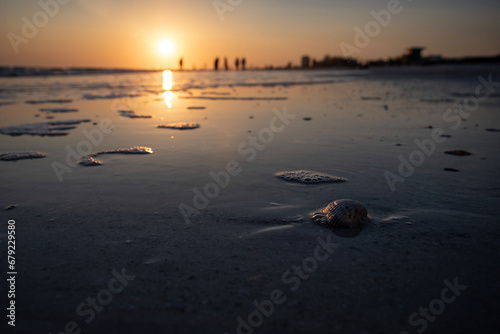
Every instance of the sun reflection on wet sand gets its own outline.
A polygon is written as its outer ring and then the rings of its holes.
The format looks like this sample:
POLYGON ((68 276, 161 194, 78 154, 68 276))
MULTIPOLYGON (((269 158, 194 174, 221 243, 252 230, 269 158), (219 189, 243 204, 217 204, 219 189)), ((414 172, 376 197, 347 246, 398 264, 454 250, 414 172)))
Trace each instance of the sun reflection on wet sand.
POLYGON ((171 90, 172 88, 172 72, 169 70, 165 70, 163 73, 163 88, 166 90, 171 90))
POLYGON ((165 91, 164 94, 164 100, 166 104, 169 109, 172 108, 172 102, 171 102, 173 98, 173 93, 170 91, 165 91))
POLYGON ((169 70, 165 70, 163 73, 163 89, 165 89, 164 96, 164 100, 168 108, 171 109, 172 105, 173 93, 171 92, 173 79, 172 72, 169 70))

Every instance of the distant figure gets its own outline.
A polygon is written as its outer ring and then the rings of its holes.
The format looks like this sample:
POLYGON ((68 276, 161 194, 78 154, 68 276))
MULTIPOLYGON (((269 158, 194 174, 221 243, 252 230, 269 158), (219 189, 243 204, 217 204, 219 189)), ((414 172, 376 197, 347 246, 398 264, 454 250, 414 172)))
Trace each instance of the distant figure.
POLYGON ((245 70, 246 64, 246 59, 244 58, 243 57, 241 62, 242 64, 242 70, 245 70))
POLYGON ((224 64, 226 72, 228 69, 228 64, 227 57, 224 58, 224 64))
POLYGON ((236 58, 235 61, 235 66, 236 70, 239 70, 239 58, 236 58))
POLYGON ((181 57, 179 61, 179 67, 181 71, 183 68, 183 58, 181 57))
POLYGON ((215 58, 214 65, 214 70, 216 71, 218 70, 219 58, 217 58, 219 57, 215 58))

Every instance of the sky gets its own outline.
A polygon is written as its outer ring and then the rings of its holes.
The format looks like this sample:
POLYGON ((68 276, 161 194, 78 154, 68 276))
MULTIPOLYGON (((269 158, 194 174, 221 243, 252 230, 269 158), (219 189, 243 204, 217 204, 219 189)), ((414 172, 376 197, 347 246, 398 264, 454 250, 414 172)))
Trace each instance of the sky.
POLYGON ((485 55, 491 56, 500 54, 500 0, 186 0, 22 0, 0 0, 0 66, 102 67, 125 68, 177 68, 180 57, 184 58, 184 69, 213 67, 214 57, 228 58, 231 66, 236 57, 246 57, 248 66, 283 66, 290 62, 297 66, 303 54, 321 60, 325 55, 338 56, 350 56, 360 60, 385 59, 403 54, 406 48, 414 46, 425 46, 424 55, 439 55, 450 57, 485 55), (168 41, 173 48, 169 54, 162 53, 158 46, 162 41, 168 41), (379 21, 370 13, 380 13, 379 21))

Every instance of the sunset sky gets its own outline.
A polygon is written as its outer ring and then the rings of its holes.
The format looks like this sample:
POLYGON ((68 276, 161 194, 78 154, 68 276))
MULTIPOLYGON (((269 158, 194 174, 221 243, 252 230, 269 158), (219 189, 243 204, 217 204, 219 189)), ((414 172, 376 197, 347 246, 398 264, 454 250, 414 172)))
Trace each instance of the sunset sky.
MULTIPOLYGON (((56 0, 18 1, 0 0, 0 65, 15 66, 69 66, 151 68, 159 67, 176 68, 180 57, 184 57, 184 68, 213 67, 213 58, 227 56, 232 64, 235 57, 246 57, 248 65, 253 66, 299 64, 300 56, 307 54, 314 58, 322 58, 326 55, 342 55, 341 42, 354 46, 355 26, 364 31, 366 23, 374 20, 369 11, 387 10, 388 3, 396 0, 174 0, 153 1, 113 0, 59 0, 61 5, 56 0), (45 13, 39 3, 46 3, 51 16, 45 13), (35 24, 36 32, 27 28, 31 24, 35 24), (218 4, 219 12, 215 8, 214 3, 218 4)), ((392 15, 389 23, 370 39, 369 43, 358 50, 354 57, 363 60, 398 56, 409 46, 425 46, 424 55, 439 54, 447 57, 500 54, 500 0, 401 0, 401 13, 392 15)))

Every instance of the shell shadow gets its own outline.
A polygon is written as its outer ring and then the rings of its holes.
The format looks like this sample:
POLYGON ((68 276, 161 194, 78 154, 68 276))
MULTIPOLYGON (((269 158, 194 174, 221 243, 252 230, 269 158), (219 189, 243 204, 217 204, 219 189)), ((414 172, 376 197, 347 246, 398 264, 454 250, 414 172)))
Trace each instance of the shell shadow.
POLYGON ((371 220, 368 218, 364 219, 361 223, 354 226, 349 227, 341 226, 335 226, 329 225, 322 223, 319 219, 312 218, 312 223, 327 229, 331 230, 333 234, 343 238, 354 238, 360 235, 363 230, 371 220))
POLYGON ((335 227, 331 227, 332 233, 340 237, 345 238, 354 238, 361 234, 362 230, 363 232, 363 228, 364 227, 361 226, 354 228, 345 228, 335 227))

